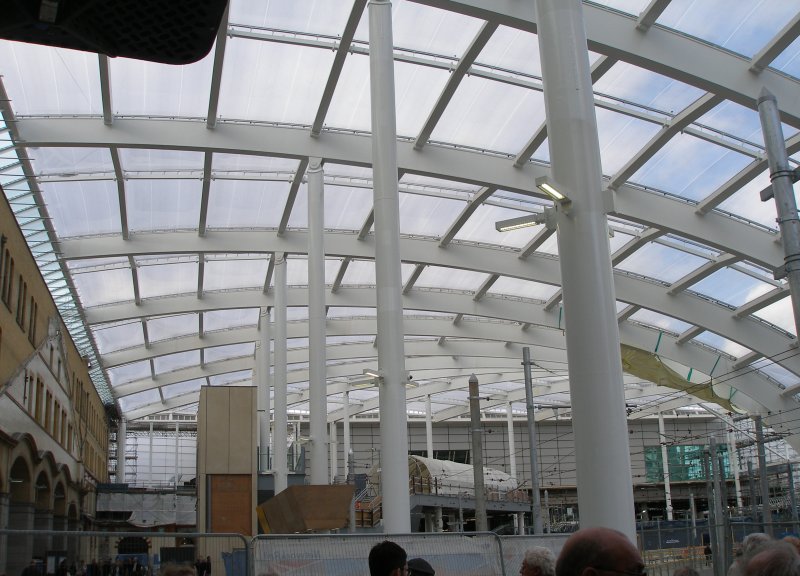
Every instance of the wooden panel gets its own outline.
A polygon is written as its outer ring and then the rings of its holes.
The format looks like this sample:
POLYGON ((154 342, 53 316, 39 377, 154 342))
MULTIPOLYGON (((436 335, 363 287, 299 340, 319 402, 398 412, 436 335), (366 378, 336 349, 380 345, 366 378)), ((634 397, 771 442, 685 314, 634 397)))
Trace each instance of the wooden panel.
POLYGON ((255 453, 256 449, 253 443, 254 437, 255 403, 254 388, 240 388, 231 390, 229 409, 229 418, 230 426, 229 445, 227 449, 229 464, 228 473, 252 473, 254 469, 255 453))
POLYGON ((224 388, 209 388, 207 395, 206 424, 206 473, 211 474, 218 473, 222 474, 229 473, 230 423, 230 391, 224 388))
POLYGON ((208 528, 208 532, 227 532, 252 535, 254 509, 252 505, 252 476, 248 474, 236 475, 228 475, 220 474, 208 476, 210 484, 210 524, 208 528))
POLYGON ((349 508, 353 493, 353 485, 313 485, 291 486, 260 505, 268 523, 270 531, 277 534, 298 533, 335 529, 345 527, 349 520, 349 508))

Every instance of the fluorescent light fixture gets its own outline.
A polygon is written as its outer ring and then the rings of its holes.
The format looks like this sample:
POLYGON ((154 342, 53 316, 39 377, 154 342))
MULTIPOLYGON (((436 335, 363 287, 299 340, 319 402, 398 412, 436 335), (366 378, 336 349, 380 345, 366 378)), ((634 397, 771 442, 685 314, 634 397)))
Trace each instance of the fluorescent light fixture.
POLYGON ((565 196, 551 180, 547 176, 544 176, 536 178, 535 183, 538 188, 556 202, 562 204, 566 204, 571 202, 569 198, 565 196))
POLYGON ((536 225, 541 223, 540 216, 538 213, 524 216, 513 218, 496 222, 495 227, 498 232, 505 232, 524 228, 536 225))
POLYGON ((382 378, 382 374, 377 370, 371 368, 369 369, 364 369, 363 372, 364 375, 369 377, 378 379, 382 378))

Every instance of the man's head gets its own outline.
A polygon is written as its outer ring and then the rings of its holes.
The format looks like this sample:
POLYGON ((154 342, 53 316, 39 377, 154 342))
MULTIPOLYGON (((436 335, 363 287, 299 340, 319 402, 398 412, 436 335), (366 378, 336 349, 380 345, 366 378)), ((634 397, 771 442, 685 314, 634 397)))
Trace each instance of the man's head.
POLYGON ((800 557, 795 548, 791 544, 784 542, 769 542, 762 550, 753 556, 747 563, 745 567, 745 576, 800 576, 800 557))
POLYGON ((431 565, 427 561, 422 558, 415 558, 408 560, 408 576, 435 576, 435 571, 431 565))
POLYGON ((623 533, 607 528, 596 527, 580 530, 572 535, 565 543, 556 563, 556 573, 560 576, 635 576, 644 573, 644 564, 637 549, 623 533))
POLYGON ((526 550, 520 570, 520 576, 555 576, 555 556, 549 549, 537 546, 526 550))
POLYGON ((407 573, 407 555, 404 549, 397 544, 391 541, 385 540, 372 547, 369 554, 368 560, 370 576, 405 576, 407 573))

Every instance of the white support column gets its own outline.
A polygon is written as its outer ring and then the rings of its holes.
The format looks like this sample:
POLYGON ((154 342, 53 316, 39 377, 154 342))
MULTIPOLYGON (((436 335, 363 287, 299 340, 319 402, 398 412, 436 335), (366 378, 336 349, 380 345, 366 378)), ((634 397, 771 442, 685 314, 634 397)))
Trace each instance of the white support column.
POLYGON ((427 458, 433 458, 433 440, 432 423, 432 419, 431 400, 429 393, 426 397, 426 438, 427 458))
POLYGON ((343 416, 342 420, 343 424, 343 464, 344 476, 346 479, 351 471, 350 468, 352 456, 351 451, 350 419, 349 404, 349 391, 345 391, 343 394, 343 416))
POLYGON ((515 447, 514 426, 513 421, 512 406, 511 402, 508 402, 506 410, 507 412, 508 448, 510 463, 509 473, 512 478, 517 479, 517 473, 515 447))
POLYGON ((258 422, 259 429, 258 468, 259 473, 265 473, 269 468, 268 457, 270 416, 269 381, 270 359, 270 349, 269 326, 270 316, 269 311, 266 307, 261 309, 258 328, 259 338, 259 345, 256 351, 256 364, 255 373, 258 385, 257 400, 258 422))
POLYGON ((734 427, 732 419, 727 420, 728 428, 727 437, 729 461, 732 475, 734 479, 737 508, 740 512, 743 508, 743 503, 741 490, 740 475, 738 452, 736 445, 734 427))
POLYGON ((118 425, 117 436, 116 456, 117 460, 116 473, 116 483, 125 483, 126 467, 125 455, 127 439, 127 429, 126 420, 124 417, 120 417, 118 425))
POLYGON ((408 487, 408 453, 404 350, 403 315, 401 292, 402 283, 399 241, 399 207, 394 76, 391 2, 387 0, 369 0, 370 75, 375 246, 378 363, 381 376, 379 383, 380 423, 382 454, 381 486, 383 499, 384 529, 386 533, 410 533, 410 499, 408 487))
POLYGON ((338 466, 337 449, 338 449, 337 434, 337 425, 335 421, 329 423, 329 450, 330 472, 329 483, 334 483, 338 466))
POLYGON ((613 279, 607 232, 606 206, 603 200, 601 161, 581 0, 538 0, 535 4, 553 180, 572 201, 569 215, 558 209, 558 236, 575 445, 578 497, 581 527, 603 526, 618 529, 635 542, 635 518, 629 449, 613 279))
POLYGON ((154 486, 153 471, 153 433, 154 425, 152 420, 149 425, 148 442, 149 447, 148 456, 148 481, 150 486, 154 486))
POLYGON ((287 349, 286 335, 287 301, 287 276, 285 255, 275 253, 275 276, 274 345, 274 414, 273 443, 273 467, 274 493, 277 494, 287 488, 288 482, 287 443, 287 349))
POLYGON ((175 448, 174 463, 175 461, 174 470, 174 486, 177 490, 179 484, 180 472, 180 430, 179 421, 175 421, 175 448))
POLYGON ((671 489, 669 467, 667 441, 664 422, 663 413, 658 412, 659 440, 661 448, 662 462, 662 467, 664 480, 665 500, 667 520, 673 520, 673 508, 671 496, 671 489))
POLYGON ((329 474, 327 445, 327 407, 325 311, 325 259, 323 239, 324 229, 324 172, 319 158, 310 158, 308 173, 308 260, 309 338, 309 417, 311 460, 310 485, 323 485, 329 483, 329 474))

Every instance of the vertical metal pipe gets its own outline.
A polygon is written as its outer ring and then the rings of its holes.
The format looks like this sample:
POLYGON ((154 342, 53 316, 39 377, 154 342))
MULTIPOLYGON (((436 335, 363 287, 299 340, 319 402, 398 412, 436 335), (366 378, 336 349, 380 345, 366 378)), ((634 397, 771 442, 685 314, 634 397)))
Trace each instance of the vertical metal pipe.
POLYGON ((795 334, 800 334, 800 221, 793 186, 795 175, 789 164, 782 130, 776 97, 764 86, 759 96, 757 102, 770 172, 770 176, 784 251, 785 271, 789 286, 795 323, 795 334))
POLYGON ((116 483, 123 484, 126 480, 126 466, 125 455, 127 440, 127 425, 125 417, 120 417, 118 422, 117 435, 116 457, 117 461, 116 470, 116 483))
POLYGON ((351 445, 350 417, 349 404, 349 391, 345 391, 343 394, 343 414, 342 418, 343 428, 343 453, 345 461, 344 463, 345 467, 344 473, 348 477, 348 481, 352 480, 352 476, 353 471, 352 467, 354 463, 351 445))
POLYGON ((724 567, 726 566, 724 516, 724 512, 722 507, 721 474, 719 463, 716 439, 712 436, 710 439, 710 453, 713 483, 712 496, 715 521, 714 532, 716 536, 717 547, 714 552, 715 564, 715 574, 722 576, 724 573, 724 567))
POLYGON ((174 458, 175 462, 174 473, 174 485, 176 489, 179 483, 180 473, 180 430, 179 423, 177 420, 175 423, 175 454, 174 458))
POLYGON ((476 376, 472 374, 469 379, 469 399, 472 442, 472 454, 476 524, 476 531, 483 532, 488 530, 488 524, 486 506, 486 495, 484 483, 482 444, 482 432, 480 414, 479 382, 476 376))
POLYGON ((370 80, 375 247, 378 364, 382 376, 379 382, 380 427, 382 451, 381 489, 383 498, 384 530, 389 533, 410 533, 410 497, 408 487, 408 444, 406 426, 406 381, 401 287, 402 283, 399 238, 399 208, 393 48, 391 2, 387 0, 369 0, 370 80))
POLYGON ((738 451, 736 447, 736 442, 734 429, 732 420, 728 420, 727 423, 729 428, 727 434, 727 438, 729 457, 729 461, 734 482, 737 509, 741 511, 743 508, 738 457, 738 451))
POLYGON ((153 471, 153 431, 154 425, 152 420, 149 425, 148 441, 149 445, 148 470, 148 479, 150 486, 154 486, 153 471))
POLYGON ((257 403, 259 434, 259 451, 258 472, 265 473, 269 468, 268 456, 269 452, 269 428, 270 424, 269 397, 270 344, 269 331, 269 308, 263 307, 260 314, 258 327, 259 339, 259 345, 256 351, 256 361, 255 374, 257 378, 258 388, 257 403))
POLYGON ((718 485, 720 490, 720 497, 722 504, 722 522, 724 538, 724 555, 725 561, 724 566, 730 566, 733 561, 733 542, 731 528, 730 516, 728 502, 728 491, 724 465, 724 456, 719 452, 717 456, 718 461, 719 477, 718 485))
POLYGON ((532 497, 531 501, 532 515, 532 526, 534 534, 542 534, 542 528, 539 475, 538 467, 536 429, 535 420, 535 409, 533 399, 533 394, 531 368, 530 351, 530 347, 523 347, 523 362, 525 385, 527 416, 527 422, 529 441, 529 450, 531 469, 531 487, 532 497))
POLYGON ((764 532, 771 536, 773 535, 772 517, 769 499, 769 485, 763 429, 763 424, 760 414, 753 417, 756 433, 756 440, 758 453, 759 475, 762 510, 762 519, 764 526, 764 532))
MULTIPOLYGON (((759 521, 758 501, 757 492, 755 485, 755 477, 753 464, 751 459, 749 457, 747 462, 748 474, 748 482, 750 501, 750 513, 753 523, 758 523, 759 521)), ((760 530, 764 531, 763 522, 760 530)))
POLYGON ((711 457, 711 453, 707 445, 704 450, 703 462, 703 466, 706 479, 706 485, 708 512, 708 520, 709 538, 712 554, 713 572, 714 576, 724 576, 720 569, 722 566, 722 556, 718 544, 716 525, 717 519, 716 520, 715 502, 712 483, 711 467, 709 461, 711 457))
POLYGON ((659 434, 660 440, 662 460, 662 467, 664 480, 665 500, 667 520, 673 520, 673 507, 671 493, 668 452, 663 413, 659 412, 658 417, 659 434))
POLYGON ((604 526, 620 530, 634 542, 636 537, 631 469, 615 293, 610 255, 597 126, 581 0, 536 0, 535 5, 552 173, 555 182, 571 200, 569 214, 560 209, 557 213, 558 238, 575 445, 576 471, 581 527, 604 526))
POLYGON ((338 452, 337 430, 336 421, 329 422, 329 451, 330 471, 329 482, 334 484, 338 466, 337 450, 338 452))
POLYGON ((325 258, 323 237, 324 229, 324 174, 320 158, 310 158, 308 170, 308 259, 309 363, 309 417, 311 453, 311 468, 310 481, 311 485, 323 485, 328 483, 329 466, 327 448, 327 407, 325 310, 325 258))
POLYGON ((434 451, 433 446, 432 418, 431 399, 429 393, 426 397, 426 418, 425 422, 426 426, 426 450, 428 458, 433 458, 434 451))
POLYGON ((512 478, 517 479, 516 453, 515 446, 514 427, 512 409, 512 403, 508 402, 506 407, 507 423, 508 452, 509 456, 509 473, 512 478))
POLYGON ((697 527, 696 529, 697 519, 696 504, 695 502, 694 493, 690 493, 689 497, 690 505, 690 511, 692 534, 692 539, 691 541, 693 545, 697 545, 697 527))
POLYGON ((273 469, 274 491, 276 495, 286 489, 288 484, 287 439, 288 418, 287 411, 287 342, 286 338, 287 300, 287 264, 285 254, 275 253, 275 274, 274 287, 275 291, 274 324, 274 424, 272 437, 273 443, 273 469))
POLYGON ((796 535, 800 530, 799 525, 797 503, 793 473, 793 466, 791 462, 787 462, 787 489, 789 493, 789 498, 791 509, 791 514, 793 526, 792 530, 796 535))

